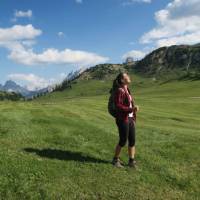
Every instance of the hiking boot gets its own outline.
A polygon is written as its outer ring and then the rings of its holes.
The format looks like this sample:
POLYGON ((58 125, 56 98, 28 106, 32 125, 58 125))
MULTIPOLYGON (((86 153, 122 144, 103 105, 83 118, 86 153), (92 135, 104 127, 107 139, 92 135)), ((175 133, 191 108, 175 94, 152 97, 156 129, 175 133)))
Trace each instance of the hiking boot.
POLYGON ((124 168, 123 163, 120 159, 121 158, 113 158, 112 163, 115 167, 117 167, 121 168, 119 167, 123 168, 123 166, 124 168))
POLYGON ((134 158, 133 159, 129 159, 128 166, 131 167, 135 168, 136 166, 136 162, 134 158))

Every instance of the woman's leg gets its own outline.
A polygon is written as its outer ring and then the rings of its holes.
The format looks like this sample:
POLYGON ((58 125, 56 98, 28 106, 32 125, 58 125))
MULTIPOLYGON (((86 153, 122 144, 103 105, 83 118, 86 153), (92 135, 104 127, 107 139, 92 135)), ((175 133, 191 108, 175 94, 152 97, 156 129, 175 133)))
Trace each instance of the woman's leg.
POLYGON ((114 156, 115 158, 119 158, 121 150, 122 147, 121 147, 118 143, 115 148, 115 155, 114 156))
POLYGON ((134 159, 135 155, 135 146, 132 147, 128 146, 128 150, 129 158, 130 158, 134 159))
POLYGON ((129 141, 128 147, 128 151, 129 157, 130 159, 134 159, 135 155, 135 124, 134 122, 130 117, 129 122, 129 128, 128 143, 129 141))
POLYGON ((125 122, 124 122, 121 120, 120 120, 116 122, 118 127, 119 137, 119 141, 115 148, 115 153, 114 157, 117 158, 120 156, 121 149, 124 145, 125 146, 127 140, 129 129, 129 123, 125 122))

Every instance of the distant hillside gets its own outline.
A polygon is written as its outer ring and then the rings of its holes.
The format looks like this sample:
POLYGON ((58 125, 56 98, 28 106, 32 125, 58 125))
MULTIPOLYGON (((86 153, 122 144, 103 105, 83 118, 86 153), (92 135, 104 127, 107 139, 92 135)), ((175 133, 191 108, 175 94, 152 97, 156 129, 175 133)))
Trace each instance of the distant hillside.
POLYGON ((182 45, 166 47, 158 48, 160 49, 155 50, 149 54, 143 59, 137 63, 134 67, 134 71, 140 73, 140 74, 155 75, 166 75, 168 72, 169 74, 176 73, 180 74, 183 73, 194 73, 199 74, 200 70, 200 44, 196 44, 198 45, 182 45))
POLYGON ((118 73, 122 71, 130 71, 132 67, 129 66, 124 64, 100 64, 93 67, 86 69, 83 73, 82 72, 78 78, 78 80, 88 80, 92 79, 101 80, 109 80, 113 78, 118 73))

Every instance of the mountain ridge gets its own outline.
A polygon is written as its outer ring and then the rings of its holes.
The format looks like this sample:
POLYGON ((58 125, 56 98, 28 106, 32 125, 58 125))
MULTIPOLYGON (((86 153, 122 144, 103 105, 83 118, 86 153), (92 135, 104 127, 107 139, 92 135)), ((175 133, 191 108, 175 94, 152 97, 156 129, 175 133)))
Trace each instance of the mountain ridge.
POLYGON ((168 47, 162 47, 155 50, 151 52, 139 61, 134 62, 130 63, 114 64, 109 63, 101 64, 88 68, 83 71, 71 80, 69 81, 65 81, 57 88, 53 91, 61 91, 68 88, 72 89, 72 84, 77 83, 81 81, 87 81, 92 79, 95 80, 100 80, 104 81, 109 80, 113 80, 119 72, 127 72, 131 74, 137 74, 144 77, 151 77, 155 80, 159 79, 165 81, 173 80, 175 79, 179 80, 184 78, 191 79, 200 79, 200 44, 193 45, 175 45, 168 47))
POLYGON ((38 90, 32 91, 29 90, 25 87, 21 86, 14 81, 12 80, 8 80, 3 84, 5 85, 0 84, 0 91, 5 92, 10 92, 19 93, 23 96, 27 98, 30 98, 38 94, 46 92, 50 90, 50 88, 48 87, 43 88, 38 90))
POLYGON ((181 74, 191 72, 195 72, 199 73, 200 71, 200 44, 197 44, 193 45, 175 45, 168 47, 162 47, 157 49, 153 51, 147 55, 142 59, 136 63, 134 67, 134 71, 137 73, 151 75, 158 75, 158 76, 163 74, 176 72, 176 71, 181 74))

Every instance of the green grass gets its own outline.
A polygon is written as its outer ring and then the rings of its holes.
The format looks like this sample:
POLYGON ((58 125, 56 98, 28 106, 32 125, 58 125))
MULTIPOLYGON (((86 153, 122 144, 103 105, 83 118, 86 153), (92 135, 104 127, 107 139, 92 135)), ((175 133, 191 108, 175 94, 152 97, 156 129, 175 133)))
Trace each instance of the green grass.
MULTIPOLYGON (((0 199, 100 199, 117 199, 121 200, 144 199, 199 199, 200 161, 199 157, 200 149, 200 98, 193 97, 200 97, 200 81, 174 81, 163 84, 154 82, 149 79, 144 79, 134 76, 131 90, 134 94, 136 102, 140 107, 140 111, 137 116, 136 133, 136 141, 138 169, 134 170, 127 167, 123 169, 114 168, 110 163, 114 152, 114 148, 118 140, 118 131, 114 120, 107 112, 108 91, 112 82, 86 81, 82 84, 74 84, 73 89, 62 92, 57 92, 30 102, 0 102, 0 199)), ((127 146, 122 149, 121 157, 124 162, 128 162, 127 146)))

